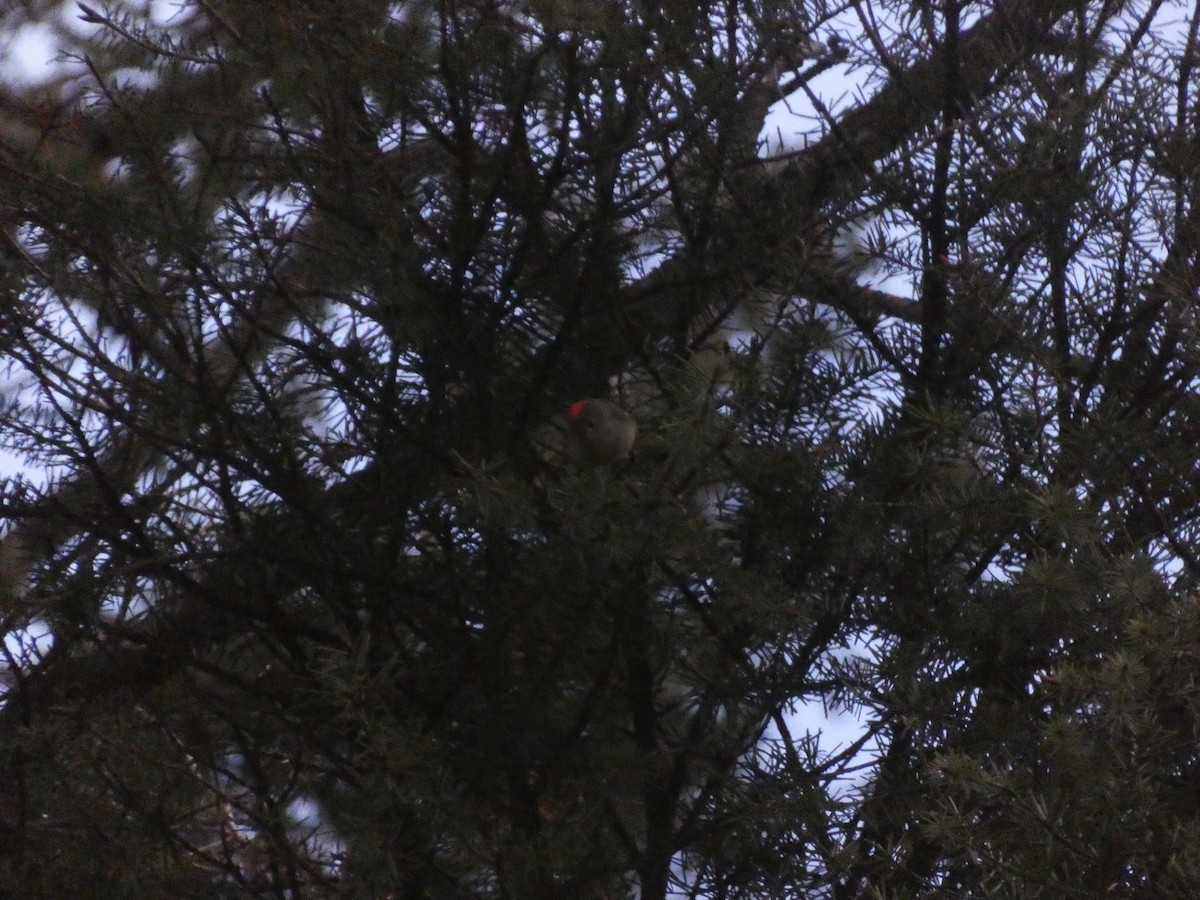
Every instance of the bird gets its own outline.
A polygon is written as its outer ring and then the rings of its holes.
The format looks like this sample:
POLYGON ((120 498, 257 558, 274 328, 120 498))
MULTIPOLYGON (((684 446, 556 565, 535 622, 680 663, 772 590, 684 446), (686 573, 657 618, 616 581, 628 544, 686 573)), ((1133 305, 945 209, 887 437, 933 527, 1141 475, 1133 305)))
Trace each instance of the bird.
POLYGON ((596 398, 576 400, 567 410, 567 427, 564 447, 567 458, 579 465, 590 467, 600 466, 627 459, 636 438, 637 424, 634 416, 617 404, 607 400, 596 398))

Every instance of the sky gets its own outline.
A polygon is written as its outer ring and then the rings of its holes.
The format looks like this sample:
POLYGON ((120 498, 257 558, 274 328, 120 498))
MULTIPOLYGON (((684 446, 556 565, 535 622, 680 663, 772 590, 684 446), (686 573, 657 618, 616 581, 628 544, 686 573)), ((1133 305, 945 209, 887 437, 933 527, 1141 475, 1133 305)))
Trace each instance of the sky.
MULTIPOLYGON (((20 88, 48 84, 63 70, 54 30, 47 25, 29 25, 0 39, 0 75, 8 85, 20 88)), ((786 719, 793 736, 806 734, 816 737, 822 752, 832 754, 853 745, 864 735, 865 723, 855 714, 825 707, 820 701, 797 705, 786 719)), ((815 106, 801 93, 775 103, 761 133, 765 154, 802 148, 823 133, 815 106)), ((847 66, 835 66, 808 84, 823 106, 835 112, 860 103, 871 88, 868 70, 850 71, 847 66)), ((48 628, 36 622, 3 637, 10 652, 32 658, 49 647, 48 628)), ((915 286, 906 277, 881 278, 868 271, 865 276, 874 286, 901 296, 912 296, 915 286)), ((0 455, 0 475, 11 475, 21 470, 36 483, 44 484, 48 473, 21 469, 19 459, 0 455)), ((156 20, 166 21, 177 12, 177 4, 160 0, 152 4, 156 20)), ((869 637, 841 651, 845 658, 869 654, 869 637)), ((92 27, 79 21, 76 7, 67 7, 72 10, 66 22, 72 30, 92 27)), ((857 26, 849 17, 841 27, 842 34, 854 35, 857 26)), ((314 819, 315 813, 308 809, 297 811, 297 818, 314 819)), ((876 748, 870 744, 861 751, 864 759, 870 758, 876 748)), ((766 731, 766 739, 779 738, 773 726, 766 731)), ((830 34, 817 34, 814 38, 823 42, 830 34)), ((870 772, 863 770, 858 777, 865 780, 870 772)), ((848 783, 845 789, 852 792, 854 784, 848 783)))
MULTIPOLYGON (((61 60, 54 29, 47 25, 34 23, 0 38, 0 75, 10 87, 24 88, 52 83, 66 65, 79 65, 61 60)), ((823 133, 815 107, 804 94, 797 94, 775 103, 761 133, 765 153, 798 149, 823 133)), ((798 706, 789 719, 789 727, 796 733, 820 734, 821 749, 831 753, 850 745, 863 734, 863 724, 855 715, 827 709, 817 702, 798 706)), ((868 70, 851 71, 844 66, 835 66, 808 84, 823 106, 835 112, 859 104, 871 88, 868 70)), ((5 636, 10 650, 47 649, 47 630, 37 624, 5 636)), ((913 294, 911 279, 897 277, 892 279, 872 278, 869 271, 866 275, 876 287, 905 297, 913 294)), ((164 23, 179 13, 177 3, 156 0, 149 4, 154 19, 164 23)), ((93 27, 81 21, 78 8, 70 5, 63 25, 81 34, 93 27)), ((16 457, 0 457, 0 475, 10 475, 21 470, 16 457)), ((842 35, 855 36, 858 25, 848 16, 836 26, 842 35)), ((24 470, 35 483, 45 483, 46 473, 24 470)), ((868 646, 864 643, 844 650, 846 656, 865 652, 868 646)), ((817 41, 824 42, 832 33, 813 35, 817 41)))

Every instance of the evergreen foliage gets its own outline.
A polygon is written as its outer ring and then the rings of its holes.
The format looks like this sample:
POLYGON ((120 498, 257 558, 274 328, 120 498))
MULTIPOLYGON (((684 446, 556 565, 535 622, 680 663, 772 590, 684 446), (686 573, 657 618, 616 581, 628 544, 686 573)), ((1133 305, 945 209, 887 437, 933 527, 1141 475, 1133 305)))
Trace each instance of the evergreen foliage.
POLYGON ((0 882, 11 897, 799 898, 1190 897, 1200 894, 1200 663, 1197 289, 1200 285, 1200 11, 1161 0, 736 0, 686 3, 633 0, 182 0, 177 4, 27 0, 0 9, 5 34, 54 33, 67 59, 53 80, 0 82, 0 441, 7 454, 0 559, 0 882), (562 455, 563 406, 582 397, 609 397, 636 415, 640 437, 628 463, 581 469, 562 455), (820 709, 860 720, 851 744, 822 735, 820 709), (825 101, 829 73, 864 74, 862 96, 825 101))

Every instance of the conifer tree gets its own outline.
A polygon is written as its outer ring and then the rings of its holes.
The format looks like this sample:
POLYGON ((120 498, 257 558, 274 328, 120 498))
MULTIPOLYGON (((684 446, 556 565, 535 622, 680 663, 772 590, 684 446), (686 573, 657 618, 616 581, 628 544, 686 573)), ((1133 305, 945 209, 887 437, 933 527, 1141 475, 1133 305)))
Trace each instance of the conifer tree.
POLYGON ((0 86, 0 350, 6 367, 0 434, 7 457, 0 553, 0 882, 17 897, 830 898, 1192 896, 1200 889, 1197 386, 1200 253, 1196 11, 1164 0, 809 0, 654 3, 637 0, 183 0, 177 5, 27 0, 0 10, 11 44, 50 34, 64 54, 48 81, 6 72, 0 86), (585 397, 615 403, 638 420, 631 457, 583 466, 567 409, 585 397), (820 708, 858 716, 856 738, 838 745, 821 733, 820 708), (860 76, 860 94, 831 96, 828 75, 860 76))

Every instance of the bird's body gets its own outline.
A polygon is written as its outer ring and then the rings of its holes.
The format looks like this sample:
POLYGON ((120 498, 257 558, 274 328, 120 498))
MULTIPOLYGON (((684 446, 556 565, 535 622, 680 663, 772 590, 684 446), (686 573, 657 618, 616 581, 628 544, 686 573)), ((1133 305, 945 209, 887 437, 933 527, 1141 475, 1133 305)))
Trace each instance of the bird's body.
POLYGON ((586 466, 598 466, 627 458, 635 440, 637 431, 636 421, 632 415, 613 402, 601 399, 585 399, 571 404, 567 414, 567 433, 564 447, 567 457, 578 464, 586 466))

